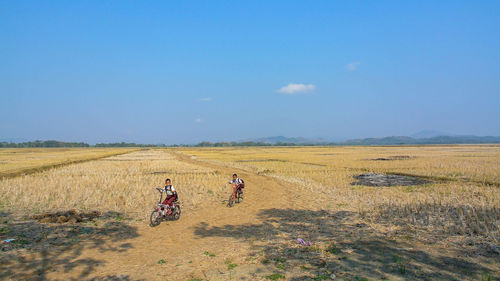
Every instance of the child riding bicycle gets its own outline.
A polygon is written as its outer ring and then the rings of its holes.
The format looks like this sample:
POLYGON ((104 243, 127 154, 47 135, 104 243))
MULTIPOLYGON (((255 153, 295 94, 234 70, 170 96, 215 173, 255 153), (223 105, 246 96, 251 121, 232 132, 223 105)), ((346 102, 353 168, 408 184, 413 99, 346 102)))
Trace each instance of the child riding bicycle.
POLYGON ((243 192, 242 188, 244 188, 244 182, 242 179, 238 178, 237 174, 233 174, 233 178, 230 182, 229 180, 229 184, 231 184, 233 188, 233 191, 236 195, 236 192, 240 193, 244 193, 243 192))
POLYGON ((166 192, 166 197, 164 201, 161 203, 168 206, 168 215, 170 215, 173 209, 173 202, 177 200, 178 199, 178 195, 174 187, 171 183, 171 181, 168 177, 165 182, 165 185, 163 189, 163 192, 166 192))

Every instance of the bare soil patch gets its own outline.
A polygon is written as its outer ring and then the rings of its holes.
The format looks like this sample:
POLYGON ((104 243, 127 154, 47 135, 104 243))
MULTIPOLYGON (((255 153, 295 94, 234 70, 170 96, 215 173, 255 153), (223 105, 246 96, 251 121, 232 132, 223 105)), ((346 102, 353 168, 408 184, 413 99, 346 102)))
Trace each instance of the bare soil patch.
POLYGON ((380 186, 407 186, 422 185, 431 183, 431 181, 414 176, 389 174, 367 173, 358 175, 353 177, 358 181, 352 183, 352 185, 380 186))
POLYGON ((372 160, 377 161, 386 161, 403 160, 407 160, 416 158, 414 156, 402 155, 396 155, 394 156, 384 157, 372 159, 372 160))
POLYGON ((75 210, 67 210, 65 211, 48 212, 44 213, 35 215, 32 216, 32 219, 36 220, 42 223, 68 223, 66 222, 74 223, 78 223, 91 221, 96 218, 100 217, 102 214, 98 211, 79 212, 75 210))

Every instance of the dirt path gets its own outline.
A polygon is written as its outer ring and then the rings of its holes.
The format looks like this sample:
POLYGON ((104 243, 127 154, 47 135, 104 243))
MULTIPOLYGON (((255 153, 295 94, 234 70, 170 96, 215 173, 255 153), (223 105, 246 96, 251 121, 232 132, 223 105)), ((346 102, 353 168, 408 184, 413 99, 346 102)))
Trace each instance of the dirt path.
MULTIPOLYGON (((145 222, 109 223, 109 231, 96 234, 71 245, 44 249, 35 253, 26 252, 7 262, 6 276, 14 280, 23 279, 44 280, 214 280, 263 280, 265 276, 284 277, 289 280, 328 280, 333 272, 339 280, 364 280, 359 278, 398 280, 472 280, 476 278, 457 278, 465 275, 477 277, 495 267, 495 259, 469 259, 466 253, 457 249, 449 249, 408 241, 397 241, 383 235, 356 219, 356 215, 347 211, 308 210, 297 196, 298 189, 289 185, 285 187, 272 178, 195 159, 175 153, 179 160, 211 168, 228 175, 237 172, 246 182, 244 202, 231 208, 222 203, 223 198, 215 202, 205 202, 192 211, 185 211, 179 221, 162 223, 159 227, 151 228, 145 222), (298 237, 313 241, 314 247, 301 247, 295 241, 298 237)), ((76 231, 68 226, 67 232, 76 231)))

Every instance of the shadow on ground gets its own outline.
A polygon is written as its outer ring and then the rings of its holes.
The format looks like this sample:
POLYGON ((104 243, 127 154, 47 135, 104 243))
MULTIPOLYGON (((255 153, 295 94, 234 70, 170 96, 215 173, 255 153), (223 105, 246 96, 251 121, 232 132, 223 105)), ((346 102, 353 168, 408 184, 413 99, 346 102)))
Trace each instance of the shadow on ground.
MULTIPOLYGON (((16 239, 10 242, 0 244, 0 280, 46 280, 49 274, 56 271, 71 276, 75 280, 86 280, 96 268, 105 263, 97 257, 87 258, 82 258, 82 251, 89 249, 95 249, 104 255, 113 252, 125 252, 132 247, 130 243, 126 243, 127 239, 138 237, 137 229, 129 225, 125 222, 110 220, 102 217, 89 222, 76 224, 68 223, 61 224, 53 223, 41 223, 35 220, 23 221, 15 218, 6 213, 2 213, 0 220, 0 237, 3 242, 6 238, 16 239)), ((127 276, 106 276, 93 278, 90 280, 129 280, 127 276)))
MULTIPOLYGON (((442 251, 428 247, 417 247, 410 242, 392 240, 360 221, 355 213, 344 211, 334 212, 285 209, 266 209, 260 211, 259 216, 263 223, 258 224, 232 225, 217 227, 202 223, 195 227, 195 235, 201 238, 210 237, 225 237, 247 241, 253 245, 254 255, 267 269, 279 274, 284 274, 290 280, 327 280, 332 272, 341 280, 367 280, 365 278, 380 280, 386 279, 393 280, 403 279, 416 280, 448 280, 479 279, 486 274, 497 274, 481 264, 465 257, 460 250, 450 250, 442 251), (297 237, 312 242, 313 246, 309 247, 301 245, 296 242, 297 237)), ((253 274, 261 274, 263 269, 259 269, 253 274)))

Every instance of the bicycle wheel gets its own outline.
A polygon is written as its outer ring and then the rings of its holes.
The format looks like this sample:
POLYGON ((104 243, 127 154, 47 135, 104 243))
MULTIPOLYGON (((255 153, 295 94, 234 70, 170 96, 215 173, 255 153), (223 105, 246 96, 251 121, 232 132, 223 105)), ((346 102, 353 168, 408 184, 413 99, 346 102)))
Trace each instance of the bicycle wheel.
POLYGON ((153 227, 157 226, 159 225, 161 221, 161 217, 159 213, 159 211, 153 210, 150 216, 150 226, 153 227))
POLYGON ((175 206, 174 213, 172 216, 173 216, 173 220, 179 220, 181 214, 181 210, 179 206, 175 206))
POLYGON ((228 200, 228 204, 227 205, 228 207, 232 207, 234 205, 234 201, 235 199, 233 194, 231 194, 228 200))
POLYGON ((240 203, 243 201, 243 192, 239 191, 241 192, 238 192, 237 197, 237 201, 235 202, 240 203))

